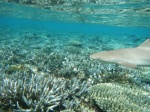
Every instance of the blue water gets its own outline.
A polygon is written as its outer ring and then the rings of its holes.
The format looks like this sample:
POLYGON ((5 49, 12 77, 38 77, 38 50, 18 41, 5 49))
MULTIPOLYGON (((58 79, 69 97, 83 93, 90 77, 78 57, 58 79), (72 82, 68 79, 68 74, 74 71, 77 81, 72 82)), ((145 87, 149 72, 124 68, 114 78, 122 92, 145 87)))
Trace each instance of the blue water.
MULTIPOLYGON (((23 5, 14 4, 10 3, 4 3, 0 2, 0 71, 1 76, 0 77, 0 82, 2 82, 4 78, 9 78, 14 80, 15 75, 18 79, 26 73, 30 78, 32 74, 48 75, 46 74, 54 75, 54 77, 60 78, 60 77, 66 80, 71 80, 72 76, 77 78, 84 77, 80 80, 90 81, 88 80, 96 80, 94 84, 99 83, 99 78, 105 83, 113 83, 115 82, 123 84, 127 84, 131 86, 135 85, 150 84, 150 72, 150 68, 145 68, 137 70, 132 69, 120 66, 116 66, 112 64, 108 64, 102 63, 101 66, 99 61, 92 60, 88 57, 95 52, 104 51, 122 48, 135 47, 139 46, 143 42, 150 37, 150 17, 146 14, 150 12, 149 11, 147 3, 138 3, 137 5, 135 1, 133 4, 107 5, 103 4, 101 8, 106 13, 99 12, 99 5, 91 4, 88 8, 87 4, 83 5, 81 12, 69 10, 69 12, 65 11, 54 10, 49 10, 37 7, 33 7, 27 4, 23 5), (94 14, 89 14, 90 11, 84 12, 87 9, 92 6, 95 12, 98 12, 94 14), (114 8, 120 11, 115 13, 114 8), (113 75, 116 75, 120 78, 117 78, 113 75), (140 74, 145 73, 144 76, 140 74), (130 9, 132 5, 132 11, 130 9), (104 9, 110 9, 105 11, 104 9)), ((24 106, 21 101, 21 106, 26 109, 29 106, 24 106)), ((10 107, 11 110, 16 109, 16 107, 10 107)), ((70 96, 69 100, 71 100, 75 97, 70 96)), ((6 107, 6 111, 10 108, 6 107)), ((97 107, 97 105, 90 108, 97 107)), ((85 102, 89 105, 92 105, 85 102)), ((146 92, 149 90, 145 90, 146 92)), ((1 102, 0 105, 1 108, 1 102)))
POLYGON ((115 35, 119 35, 121 36, 125 34, 132 35, 137 35, 143 38, 150 36, 150 28, 138 27, 123 27, 106 25, 96 24, 77 23, 64 22, 52 20, 50 21, 38 20, 22 18, 18 18, 10 17, 0 16, 0 21, 1 27, 3 26, 13 28, 15 27, 17 30, 17 27, 28 28, 32 27, 36 27, 41 29, 45 29, 50 31, 69 32, 83 33, 88 34, 102 34, 115 35))

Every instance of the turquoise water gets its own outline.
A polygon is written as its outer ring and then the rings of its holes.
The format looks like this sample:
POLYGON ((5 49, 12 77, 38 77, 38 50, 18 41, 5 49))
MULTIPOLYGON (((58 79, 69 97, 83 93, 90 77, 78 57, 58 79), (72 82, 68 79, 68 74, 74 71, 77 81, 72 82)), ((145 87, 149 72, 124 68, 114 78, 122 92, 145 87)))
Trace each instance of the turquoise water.
POLYGON ((69 2, 60 4, 52 4, 50 9, 47 5, 45 7, 37 3, 33 4, 21 2, 12 3, 0 2, 0 81, 0 111, 14 111, 16 112, 21 111, 54 112, 58 112, 64 110, 71 112, 73 111, 78 112, 88 111, 95 112, 115 112, 119 111, 144 112, 150 112, 149 103, 150 99, 148 95, 150 92, 150 67, 140 67, 136 69, 127 68, 120 65, 99 62, 101 61, 90 59, 90 55, 97 52, 125 48, 137 47, 143 42, 150 37, 150 16, 149 1, 123 1, 125 0, 119 1, 115 0, 110 3, 106 0, 108 2, 97 3, 96 1, 91 3, 78 2, 73 4, 69 2), (130 100, 131 106, 122 100, 123 96, 130 100), (95 93, 104 89, 104 85, 106 88, 105 93, 95 93), (52 93, 43 88, 48 88, 53 91, 52 93), (141 99, 137 96, 132 93, 137 93, 141 99), (111 90, 112 87, 116 91, 116 93, 111 90), (101 86, 96 87, 97 83, 101 86), (115 98, 119 99, 117 103, 115 98), (35 108, 38 104, 39 108, 35 108), (112 93, 112 97, 110 92, 110 90, 112 93))
POLYGON ((21 27, 27 29, 31 27, 36 27, 43 30, 55 31, 64 32, 73 32, 87 34, 97 34, 118 35, 122 36, 126 34, 131 35, 136 35, 144 38, 149 36, 150 34, 150 28, 140 27, 130 27, 116 26, 112 25, 112 26, 105 24, 107 25, 97 24, 78 23, 68 22, 64 22, 52 20, 48 21, 41 20, 31 19, 24 18, 10 17, 6 15, 7 16, 2 16, 0 17, 0 21, 1 27, 7 27, 14 28, 21 27))

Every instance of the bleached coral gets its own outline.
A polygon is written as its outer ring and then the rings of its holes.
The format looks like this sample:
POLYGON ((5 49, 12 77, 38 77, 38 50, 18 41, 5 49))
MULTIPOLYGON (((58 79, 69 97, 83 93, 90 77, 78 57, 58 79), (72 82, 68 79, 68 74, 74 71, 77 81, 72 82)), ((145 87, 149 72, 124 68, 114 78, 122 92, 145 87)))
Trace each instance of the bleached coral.
POLYGON ((96 102, 99 107, 108 112, 150 112, 150 94, 147 89, 149 89, 150 91, 150 87, 146 87, 148 88, 145 90, 138 88, 134 86, 130 87, 129 85, 123 85, 115 83, 99 83, 101 84, 94 85, 94 86, 90 88, 89 92, 91 96, 96 102))
POLYGON ((76 78, 72 78, 74 79, 68 81, 67 83, 67 87, 65 87, 69 89, 65 92, 69 93, 68 96, 69 96, 65 101, 64 99, 63 106, 66 108, 73 109, 74 108, 78 108, 79 107, 82 100, 83 99, 78 99, 79 97, 82 98, 81 97, 83 93, 83 92, 87 91, 88 88, 90 84, 90 82, 82 81, 84 82, 82 82, 76 78))
POLYGON ((21 79, 18 80, 4 79, 1 85, 0 94, 1 92, 1 101, 0 99, 1 109, 6 108, 10 106, 10 107, 15 108, 16 105, 21 112, 25 108, 29 109, 31 111, 35 111, 42 110, 40 111, 48 110, 46 111, 51 110, 58 105, 62 97, 66 96, 68 94, 61 94, 65 85, 65 81, 62 79, 58 79, 51 77, 45 77, 36 75, 32 75, 32 77, 31 79, 27 79, 25 78, 21 80, 21 79))
MULTIPOLYGON (((50 110, 54 110, 55 108, 56 107, 61 105, 61 102, 65 101, 69 97, 76 97, 76 95, 80 95, 87 90, 87 83, 78 81, 78 79, 73 79, 69 81, 64 80, 66 79, 60 78, 56 78, 52 76, 40 75, 35 75, 37 74, 31 76, 33 77, 31 79, 27 79, 25 76, 23 79, 10 79, 6 78, 1 81, 0 84, 1 88, 0 89, 0 97, 1 95, 0 102, 0 109, 5 110, 10 109, 18 111, 27 111, 32 112, 34 111, 47 112, 50 110), (71 84, 69 85, 67 87, 67 84, 71 84)), ((69 103, 73 101, 69 100, 68 104, 72 104, 71 103, 69 103)))

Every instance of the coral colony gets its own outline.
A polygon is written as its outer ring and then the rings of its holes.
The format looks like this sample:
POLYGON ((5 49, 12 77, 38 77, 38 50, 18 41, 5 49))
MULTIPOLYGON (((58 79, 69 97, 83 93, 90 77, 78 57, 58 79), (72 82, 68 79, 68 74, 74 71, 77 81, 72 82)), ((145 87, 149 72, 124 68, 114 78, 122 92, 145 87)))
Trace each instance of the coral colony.
MULTIPOLYGON (((130 69, 119 65, 113 64, 107 64, 101 63, 97 60, 90 59, 88 54, 89 50, 83 51, 85 50, 83 46, 87 46, 84 43, 75 41, 76 42, 71 41, 64 44, 64 51, 58 47, 53 47, 58 43, 45 44, 45 47, 38 42, 43 38, 39 38, 33 43, 27 42, 37 37, 31 34, 27 35, 20 33, 20 37, 24 36, 25 40, 16 36, 13 38, 9 37, 5 40, 0 49, 1 54, 0 67, 1 72, 0 79, 0 108, 2 112, 12 111, 15 112, 52 112, 50 111, 59 112, 68 112, 83 111, 93 112, 98 111, 102 112, 104 111, 113 112, 118 111, 145 112, 149 112, 150 107, 149 103, 150 99, 149 92, 150 94, 150 86, 148 85, 150 82, 149 68, 130 69), (75 47, 82 49, 83 52, 79 52, 67 50, 69 45, 75 47), (42 47, 40 49, 35 48, 29 49, 30 44, 34 46, 42 47), (21 44, 16 44, 16 38, 21 44), (4 44, 8 41, 11 41, 11 44, 4 44), (28 44, 28 46, 24 46, 24 44, 28 44), (17 48, 23 48, 21 50, 17 48)), ((50 41, 46 34, 42 35, 46 42, 50 41)), ((57 35, 53 35, 55 40, 57 35)))
MULTIPOLYGON (((150 67, 145 67, 141 66, 137 69, 130 68, 114 63, 103 63, 98 60, 91 59, 90 55, 96 52, 112 50, 113 49, 124 48, 125 43, 118 39, 115 40, 109 39, 113 37, 105 36, 85 35, 86 40, 82 34, 58 32, 51 32, 43 30, 28 28, 24 30, 24 28, 0 28, 0 112, 150 112, 150 67)), ((81 4, 75 0, 68 5, 68 0, 3 0, 1 1, 23 4, 34 6, 35 5, 49 9, 53 9, 61 11, 61 10, 66 11, 73 6, 72 12, 78 13, 79 7, 76 9, 73 8, 81 4), (57 7, 62 4, 69 7, 65 8, 57 7)), ((100 3, 104 0, 79 0, 83 2, 92 2, 92 8, 94 4, 100 3)), ((130 42, 133 46, 138 45, 143 41, 142 37, 136 42, 130 42)), ((87 13, 97 12, 93 9, 86 8, 87 13)), ((111 0, 111 3, 117 4, 120 0, 111 0)), ((105 0, 108 4, 110 0, 105 0)), ((141 11, 136 11, 136 15, 139 12, 141 11)), ((128 44, 125 45, 129 48, 128 44)), ((83 20, 83 18, 77 18, 83 20)))
POLYGON ((75 78, 71 80, 67 81, 61 78, 55 78, 51 76, 47 76, 47 77, 41 75, 35 74, 29 79, 26 78, 26 77, 23 79, 16 79, 18 80, 13 79, 9 79, 5 78, 2 82, 0 92, 1 90, 1 102, 0 102, 2 110, 8 108, 14 109, 16 111, 21 111, 34 112, 40 111, 45 112, 43 111, 49 112, 49 110, 52 110, 58 106, 63 106, 67 108, 73 107, 74 105, 79 106, 79 102, 75 102, 73 101, 77 99, 80 100, 76 97, 80 97, 81 94, 86 91, 89 84, 85 82, 85 81, 81 83, 80 81, 75 78), (69 97, 72 97, 70 100, 69 97))

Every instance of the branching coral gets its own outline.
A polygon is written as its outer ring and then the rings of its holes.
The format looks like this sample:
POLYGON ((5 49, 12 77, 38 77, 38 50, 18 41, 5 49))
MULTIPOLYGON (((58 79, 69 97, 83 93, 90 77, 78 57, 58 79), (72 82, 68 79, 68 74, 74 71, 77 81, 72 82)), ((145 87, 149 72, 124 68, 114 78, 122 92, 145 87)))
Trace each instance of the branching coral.
POLYGON ((83 81, 81 84, 81 81, 76 78, 72 78, 74 79, 68 81, 67 84, 66 88, 67 88, 69 89, 65 92, 69 93, 67 98, 68 99, 64 100, 63 105, 65 108, 73 109, 74 108, 78 108, 79 107, 82 100, 78 98, 82 98, 81 97, 83 93, 84 92, 85 92, 90 85, 90 82, 83 81))
POLYGON ((15 105, 21 111, 26 108, 32 110, 30 111, 35 111, 42 110, 40 111, 46 110, 48 110, 47 111, 51 109, 51 110, 58 105, 62 97, 66 96, 68 94, 62 94, 63 89, 65 85, 65 81, 62 79, 58 79, 51 77, 45 77, 34 75, 33 74, 31 79, 26 79, 25 77, 22 81, 21 79, 17 80, 4 79, 1 85, 2 85, 0 90, 1 96, 1 101, 0 99, 1 104, 1 108, 4 109, 9 107, 11 108, 15 108, 15 105), (9 105, 8 103, 9 101, 9 105))
MULTIPOLYGON (((102 109, 109 112, 150 112, 150 98, 148 90, 144 90, 140 88, 134 87, 136 86, 131 87, 128 85, 122 85, 115 83, 102 83, 100 84, 94 85, 94 86, 90 88, 89 92, 91 96, 102 109)), ((150 87, 148 87, 146 88, 150 90, 150 87)))
MULTIPOLYGON (((123 67, 117 65, 111 64, 103 64, 96 60, 90 60, 88 53, 92 51, 78 53, 76 54, 68 53, 63 51, 62 48, 65 44, 55 44, 58 42, 49 42, 54 41, 55 37, 51 37, 51 40, 45 36, 41 36, 44 38, 37 38, 33 36, 25 37, 25 39, 21 38, 17 41, 18 38, 14 39, 11 35, 9 38, 4 38, 8 40, 1 45, 4 46, 0 48, 1 55, 0 66, 0 109, 6 111, 9 109, 16 112, 22 111, 29 112, 37 111, 44 112, 53 110, 56 111, 62 111, 62 110, 70 112, 70 111, 95 112, 96 110, 101 111, 101 109, 107 111, 113 112, 117 110, 122 112, 123 111, 143 111, 148 112, 149 108, 148 104, 150 104, 148 94, 150 91, 149 86, 144 86, 139 89, 133 86, 135 84, 139 85, 143 85, 145 83, 149 84, 150 75, 149 69, 143 69, 139 70, 127 69, 123 67), (98 83, 102 83, 91 87, 89 96, 86 92, 89 86, 98 83), (47 44, 42 44, 45 39, 47 44), (34 43, 29 41, 34 39, 34 43), (91 100, 87 99, 92 96, 91 100), (132 86, 132 90, 128 85, 132 86), (48 74, 54 74, 53 76, 48 74), (120 85, 125 84, 127 85, 120 85)), ((78 43, 70 43, 74 47, 82 47, 82 43, 78 43)), ((64 40, 61 40, 58 35, 58 40, 64 43, 64 40)), ((19 36, 22 37, 21 32, 19 36)))
POLYGON ((71 2, 75 3, 78 2, 76 3, 80 2, 83 3, 81 2, 85 3, 83 2, 87 3, 91 3, 104 4, 118 4, 116 3, 120 4, 118 3, 124 3, 124 2, 117 0, 111 0, 113 1, 107 0, 71 0, 73 1, 65 0, 43 0, 45 1, 41 0, 11 0, 13 1, 8 0, 4 0, 2 1, 14 2, 18 3, 19 1, 19 3, 30 4, 54 4, 52 5, 58 4, 62 4, 67 2, 71 2))
MULTIPOLYGON (((60 103, 68 99, 68 97, 76 97, 76 95, 80 95, 84 92, 85 92, 88 86, 86 85, 89 84, 85 82, 81 83, 78 79, 74 79, 70 81, 66 81, 65 79, 61 78, 57 78, 50 76, 34 75, 33 74, 31 79, 26 79, 26 77, 23 79, 16 79, 18 80, 13 79, 9 79, 5 78, 1 83, 0 94, 0 107, 2 110, 6 110, 10 108, 13 110, 26 111, 32 112, 34 111, 47 112, 50 110, 54 110, 57 106, 61 105, 60 103), (66 86, 66 84, 71 84, 68 86, 66 86)), ((72 103, 70 103, 72 99, 71 99, 66 103, 70 104, 72 103)))
MULTIPOLYGON (((128 83, 135 83, 139 82, 141 75, 142 73, 143 75, 144 70, 142 71, 131 69, 126 68, 115 64, 110 64, 100 63, 99 61, 95 60, 90 60, 88 57, 84 56, 68 54, 64 59, 62 62, 61 68, 58 72, 58 74, 59 76, 68 77, 66 78, 75 76, 81 79, 86 79, 86 80, 90 78, 93 82, 93 83, 106 82, 111 82, 128 83)), ((144 83, 144 80, 143 81, 144 83)))

